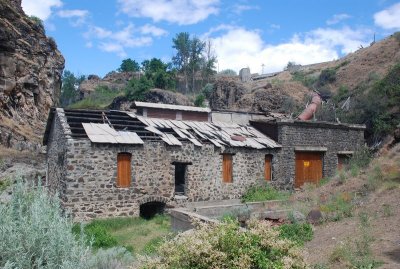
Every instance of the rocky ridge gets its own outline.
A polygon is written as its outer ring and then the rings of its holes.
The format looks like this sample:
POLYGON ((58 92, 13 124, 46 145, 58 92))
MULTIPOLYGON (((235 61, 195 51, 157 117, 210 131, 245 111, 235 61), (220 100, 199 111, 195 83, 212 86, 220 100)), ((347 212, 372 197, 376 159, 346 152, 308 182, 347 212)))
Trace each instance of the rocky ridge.
POLYGON ((64 66, 64 60, 53 38, 47 37, 41 22, 28 17, 24 13, 21 7, 21 0, 14 0, 10 1, 0 0, 0 145, 19 149, 38 150, 41 146, 41 139, 50 107, 57 104, 60 95, 61 83, 61 77, 64 66))

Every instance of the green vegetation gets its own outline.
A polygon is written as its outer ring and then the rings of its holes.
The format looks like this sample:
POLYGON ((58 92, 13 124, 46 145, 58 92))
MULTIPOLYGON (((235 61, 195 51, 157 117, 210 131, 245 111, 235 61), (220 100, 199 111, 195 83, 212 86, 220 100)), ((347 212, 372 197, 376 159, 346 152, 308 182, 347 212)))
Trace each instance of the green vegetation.
POLYGON ((275 200, 286 200, 290 195, 290 193, 285 191, 279 191, 269 184, 266 184, 262 186, 254 186, 250 188, 249 189, 242 197, 242 202, 254 202, 258 201, 275 200))
POLYGON ((308 75, 303 71, 296 71, 292 73, 291 72, 292 78, 292 80, 301 82, 303 85, 309 88, 313 88, 312 87, 316 82, 318 79, 318 77, 310 75, 308 75))
POLYGON ((296 244, 288 239, 279 239, 279 231, 271 227, 271 223, 253 220, 249 222, 248 229, 241 229, 237 221, 228 220, 219 224, 210 224, 200 223, 191 233, 179 236, 172 240, 165 242, 159 249, 159 256, 148 258, 143 267, 148 269, 163 268, 178 268, 182 269, 197 268, 293 268, 308 268, 296 244))
POLYGON ((362 212, 359 216, 359 221, 360 223, 359 228, 360 232, 360 236, 356 236, 354 240, 348 239, 345 243, 340 245, 336 247, 330 257, 330 263, 339 263, 344 268, 349 268, 362 269, 367 268, 369 269, 378 268, 382 263, 378 261, 372 256, 371 247, 371 243, 374 239, 370 235, 370 218, 368 214, 362 212))
POLYGON ((235 71, 231 69, 224 69, 226 70, 222 70, 216 75, 219 76, 226 76, 230 77, 237 76, 237 75, 236 71, 235 71))
POLYGON ((205 96, 201 93, 197 95, 194 102, 194 105, 198 107, 205 107, 205 103, 204 105, 205 100, 205 96))
MULTIPOLYGON (((170 220, 168 216, 162 215, 158 215, 149 220, 136 217, 112 218, 100 220, 95 220, 83 226, 83 231, 87 239, 86 242, 96 248, 108 248, 118 246, 123 247, 132 252, 149 254, 154 252, 157 246, 163 242, 165 237, 169 235, 170 227, 170 220)), ((75 224, 73 230, 75 234, 80 234, 81 228, 79 224, 75 224)))
POLYGON ((307 223, 293 223, 289 224, 283 224, 278 227, 279 233, 280 231, 279 237, 284 239, 288 239, 294 242, 300 246, 303 246, 305 242, 310 241, 313 239, 313 232, 312 225, 311 225, 307 223))
POLYGON ((29 16, 29 19, 39 27, 44 32, 45 30, 43 21, 38 17, 36 16, 29 16))
POLYGON ((81 83, 85 80, 85 76, 84 75, 76 76, 71 72, 67 70, 66 69, 63 73, 62 78, 62 84, 60 100, 60 104, 62 107, 66 107, 73 103, 77 101, 79 97, 78 88, 80 84, 81 83))
POLYGON ((400 97, 400 64, 398 64, 393 67, 383 79, 374 82, 372 86, 367 86, 361 87, 357 90, 358 94, 353 99, 353 104, 349 112, 343 114, 342 116, 345 121, 355 123, 362 123, 367 125, 367 136, 371 137, 372 142, 379 139, 393 131, 396 126, 400 123, 400 113, 399 109, 400 97))
POLYGON ((136 61, 129 58, 125 59, 124 59, 121 64, 117 71, 122 72, 138 72, 140 71, 140 67, 138 63, 136 61))
POLYGON ((11 186, 12 182, 11 179, 7 178, 1 178, 0 181, 0 194, 4 191, 10 186, 11 186))
POLYGON ((109 89, 107 86, 98 86, 89 96, 69 106, 69 108, 78 109, 83 109, 87 108, 96 109, 104 109, 108 107, 114 99, 116 97, 122 94, 122 92, 114 90, 109 89))
POLYGON ((131 79, 128 83, 127 87, 125 89, 125 95, 128 99, 129 100, 143 101, 146 93, 153 87, 154 87, 153 81, 148 79, 146 76, 142 76, 139 80, 135 79, 131 79))
POLYGON ((74 236, 71 232, 72 224, 69 220, 62 217, 58 198, 49 196, 44 188, 40 186, 29 186, 19 181, 14 187, 11 201, 5 204, 0 204, 0 251, 1 255, 0 262, 0 267, 13 268, 24 268, 28 269, 39 268, 48 269, 59 268, 67 268, 74 269, 85 268, 85 260, 87 255, 89 255, 89 249, 80 241, 76 241, 74 236))
POLYGON ((330 83, 334 82, 336 79, 336 71, 337 70, 328 68, 321 71, 321 73, 318 78, 318 84, 319 86, 323 86, 330 83))
POLYGON ((331 197, 330 198, 327 202, 321 205, 320 206, 320 210, 325 213, 325 221, 338 221, 342 219, 348 217, 352 217, 353 213, 352 194, 350 193, 345 192, 345 193, 338 194, 331 197))

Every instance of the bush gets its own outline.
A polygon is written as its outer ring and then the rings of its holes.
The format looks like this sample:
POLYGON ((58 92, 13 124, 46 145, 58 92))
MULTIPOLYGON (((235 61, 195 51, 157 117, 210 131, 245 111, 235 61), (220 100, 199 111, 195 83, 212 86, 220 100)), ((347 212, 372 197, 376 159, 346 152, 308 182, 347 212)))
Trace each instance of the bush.
POLYGON ((336 79, 336 70, 334 69, 329 69, 329 68, 321 71, 321 73, 318 78, 318 85, 321 86, 334 82, 336 79))
POLYGON ((197 94, 195 101, 194 100, 194 105, 198 107, 205 107, 204 100, 205 102, 205 96, 203 94, 199 94, 198 96, 197 94))
POLYGON ((110 105, 114 99, 114 98, 118 96, 122 93, 121 92, 114 90, 109 89, 107 86, 98 86, 89 96, 69 106, 69 108, 78 109, 92 108, 93 109, 104 109, 110 105))
POLYGON ((289 193, 284 191, 280 191, 276 189, 269 184, 265 184, 264 186, 254 186, 248 189, 244 195, 242 197, 242 202, 253 202, 257 201, 276 200, 284 200, 288 198, 290 194, 289 193))
POLYGON ((154 86, 153 81, 146 78, 146 76, 142 76, 139 80, 135 79, 136 78, 130 80, 125 90, 125 94, 128 99, 130 100, 143 101, 145 95, 148 91, 150 89, 154 86))
POLYGON ((43 22, 39 17, 35 16, 29 16, 29 19, 44 32, 45 30, 43 22))
POLYGON ((294 223, 290 224, 284 224, 278 227, 279 233, 280 231, 280 235, 279 237, 284 239, 288 239, 292 241, 301 246, 304 245, 305 242, 310 241, 313 239, 313 230, 311 225, 307 223, 294 223))
POLYGON ((317 77, 310 75, 306 75, 304 71, 296 71, 292 73, 291 72, 292 78, 293 80, 301 82, 303 85, 309 88, 311 88, 315 83, 318 79, 317 77))
POLYGON ((107 249, 99 249, 96 254, 92 256, 89 260, 89 268, 94 269, 121 269, 126 268, 125 265, 132 263, 133 259, 132 255, 124 248, 120 247, 114 247, 107 249))
POLYGON ((196 268, 284 268, 308 268, 296 244, 289 240, 279 238, 279 231, 272 228, 270 223, 254 220, 249 222, 248 229, 241 229, 237 221, 227 221, 220 224, 211 224, 199 223, 195 229, 190 233, 178 235, 175 239, 166 242, 159 248, 159 258, 147 258, 142 268, 165 268, 179 268, 183 269, 196 268))
POLYGON ((0 267, 32 269, 35 268, 49 269, 58 268, 68 268, 75 269, 86 268, 86 262, 89 255, 89 249, 84 246, 84 242, 75 240, 75 236, 71 233, 72 223, 69 219, 61 216, 61 211, 58 199, 47 194, 46 189, 40 186, 30 186, 26 183, 18 182, 13 190, 11 201, 5 204, 0 204, 0 254, 0 267))

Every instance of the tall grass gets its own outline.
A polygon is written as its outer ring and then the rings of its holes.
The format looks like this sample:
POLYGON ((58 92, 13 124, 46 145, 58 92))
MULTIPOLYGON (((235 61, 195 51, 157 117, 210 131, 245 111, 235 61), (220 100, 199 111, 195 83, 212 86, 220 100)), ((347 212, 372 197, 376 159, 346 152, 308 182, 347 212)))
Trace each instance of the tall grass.
POLYGON ((247 191, 242 197, 242 202, 254 202, 258 201, 277 200, 287 200, 290 195, 290 193, 286 191, 279 191, 269 184, 266 184, 262 186, 253 186, 247 190, 247 191))
POLYGON ((69 108, 76 109, 105 109, 111 104, 115 97, 116 97, 123 94, 123 92, 109 89, 107 86, 98 86, 93 93, 92 93, 87 97, 77 102, 70 105, 69 108))

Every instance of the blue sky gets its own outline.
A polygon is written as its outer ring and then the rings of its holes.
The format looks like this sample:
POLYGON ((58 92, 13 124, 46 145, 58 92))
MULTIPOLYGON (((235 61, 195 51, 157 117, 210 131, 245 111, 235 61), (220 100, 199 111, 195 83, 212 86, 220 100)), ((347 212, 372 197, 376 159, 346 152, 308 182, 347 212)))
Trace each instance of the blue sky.
POLYGON ((38 16, 44 21, 47 35, 54 37, 60 50, 66 59, 66 69, 78 74, 96 74, 102 76, 109 72, 118 68, 122 60, 129 57, 139 62, 155 57, 168 62, 174 53, 172 46, 172 40, 178 32, 187 32, 204 40, 210 40, 218 60, 217 68, 221 70, 229 68, 238 71, 244 67, 250 67, 252 73, 281 71, 289 61, 304 64, 327 61, 339 58, 348 53, 356 51, 360 46, 368 46, 373 39, 375 33, 377 41, 400 29, 400 2, 388 0, 270 0, 251 1, 241 0, 236 1, 216 0, 22 0, 23 9, 29 15, 38 16))

